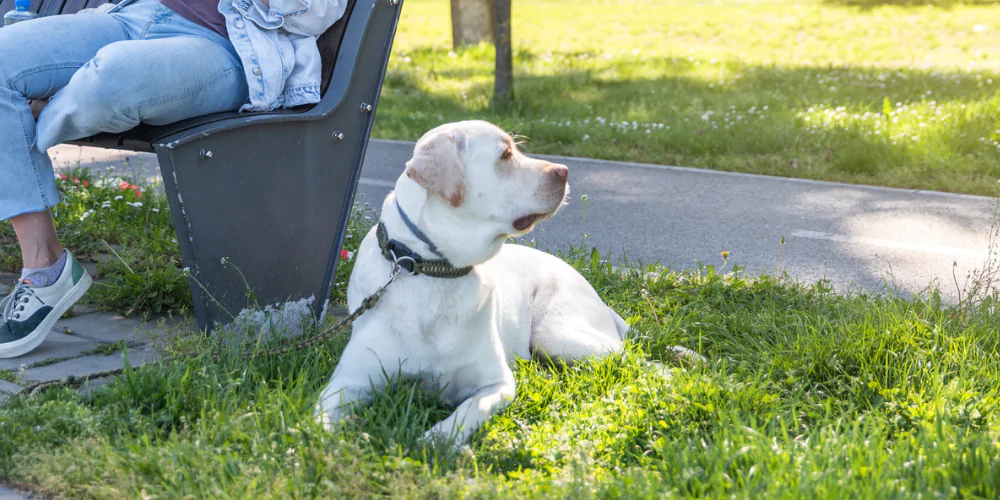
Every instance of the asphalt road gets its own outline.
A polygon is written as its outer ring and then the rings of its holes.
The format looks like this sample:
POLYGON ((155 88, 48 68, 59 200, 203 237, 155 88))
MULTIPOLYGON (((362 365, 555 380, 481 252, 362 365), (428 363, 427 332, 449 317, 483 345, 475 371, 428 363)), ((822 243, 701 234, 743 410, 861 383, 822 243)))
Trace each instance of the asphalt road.
MULTIPOLYGON (((544 250, 563 250, 587 237, 585 241, 616 261, 657 262, 674 269, 695 268, 698 262, 720 266, 722 251, 729 251, 729 263, 744 266, 748 274, 775 273, 778 268, 804 283, 828 278, 838 291, 890 289, 903 294, 921 294, 936 280, 946 301, 953 302, 959 297, 952 273, 963 283, 968 272, 983 267, 989 257, 989 236, 994 215, 994 200, 984 197, 850 185, 652 165, 538 155, 569 166, 572 201, 553 219, 541 225, 531 235, 544 250), (580 200, 587 195, 587 209, 580 200)), ((412 142, 372 140, 368 151, 357 196, 378 208, 412 152, 412 142)), ((116 153, 60 145, 52 151, 59 167, 121 165, 123 158, 116 153)), ((130 157, 129 164, 146 176, 156 176, 156 159, 151 154, 130 157)))

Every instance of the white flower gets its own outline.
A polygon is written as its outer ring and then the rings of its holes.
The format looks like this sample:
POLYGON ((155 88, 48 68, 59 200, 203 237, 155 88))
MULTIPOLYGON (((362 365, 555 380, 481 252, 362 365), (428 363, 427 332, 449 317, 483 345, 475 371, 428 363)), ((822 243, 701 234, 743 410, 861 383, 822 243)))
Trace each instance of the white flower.
POLYGON ((80 222, 84 220, 94 213, 94 210, 91 209, 83 213, 80 218, 80 222))
POLYGON ((154 209, 151 209, 153 213, 159 213, 160 210, 156 208, 152 208, 154 209))
POLYGON ((111 202, 109 201, 106 201, 101 203, 101 208, 110 208, 111 206, 111 202))
POLYGON ((135 208, 140 208, 144 205, 143 204, 142 202, 137 202, 131 203, 127 202, 126 204, 135 208))
POLYGON ((973 28, 973 32, 978 33, 986 32, 988 29, 987 27, 981 24, 976 24, 973 28))
POLYGON ((120 195, 115 197, 114 198, 115 201, 121 200, 125 197, 120 195))
POLYGON ((582 139, 582 140, 586 141, 590 139, 590 138, 589 134, 585 134, 582 139))

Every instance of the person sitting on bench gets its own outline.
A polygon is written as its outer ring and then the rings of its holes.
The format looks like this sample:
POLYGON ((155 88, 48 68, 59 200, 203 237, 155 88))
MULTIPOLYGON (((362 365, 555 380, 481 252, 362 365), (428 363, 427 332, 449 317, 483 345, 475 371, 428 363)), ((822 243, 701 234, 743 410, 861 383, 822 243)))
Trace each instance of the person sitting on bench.
POLYGON ((23 261, 21 277, 10 294, 0 302, 0 359, 23 355, 39 345, 56 322, 88 289, 92 280, 70 252, 63 248, 56 234, 51 208, 60 201, 47 148, 103 132, 120 133, 143 123, 163 125, 206 114, 227 111, 265 111, 320 102, 321 59, 316 40, 345 13, 347 0, 124 0, 111 8, 71 15, 49 16, 0 28, 0 47, 7 52, 0 60, 0 221, 10 219, 19 243, 23 261))

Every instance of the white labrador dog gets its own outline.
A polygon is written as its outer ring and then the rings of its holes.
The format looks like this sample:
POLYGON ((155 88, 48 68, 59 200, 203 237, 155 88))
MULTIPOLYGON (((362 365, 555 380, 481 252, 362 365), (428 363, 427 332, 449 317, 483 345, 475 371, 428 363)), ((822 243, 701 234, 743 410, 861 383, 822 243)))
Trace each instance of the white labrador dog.
MULTIPOLYGON (((569 362, 585 356, 598 356, 619 350, 628 327, 575 269, 556 257, 528 247, 505 244, 508 237, 525 235, 539 222, 554 216, 569 194, 567 166, 527 157, 519 151, 511 137, 497 127, 481 120, 446 124, 429 131, 417 142, 413 156, 382 206, 381 220, 388 236, 426 259, 445 257, 454 267, 475 266, 462 277, 402 276, 387 288, 375 308, 363 314, 354 324, 353 334, 316 408, 317 417, 328 430, 344 417, 352 404, 368 400, 372 392, 386 385, 385 374, 420 378, 458 408, 447 419, 433 426, 424 438, 454 437, 457 444, 463 444, 493 414, 509 405, 517 391, 510 364, 515 357, 529 358, 533 352, 569 362)), ((394 266, 382 253, 375 227, 362 241, 348 287, 348 306, 353 311, 388 279, 394 266)))

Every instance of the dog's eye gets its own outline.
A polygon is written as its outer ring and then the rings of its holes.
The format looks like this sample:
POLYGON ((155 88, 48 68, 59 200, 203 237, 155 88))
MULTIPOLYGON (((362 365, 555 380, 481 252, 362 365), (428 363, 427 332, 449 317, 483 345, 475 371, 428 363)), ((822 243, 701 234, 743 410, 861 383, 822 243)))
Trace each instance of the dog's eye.
POLYGON ((509 147, 508 147, 501 156, 501 159, 505 160, 509 160, 513 157, 513 152, 511 148, 509 147))

